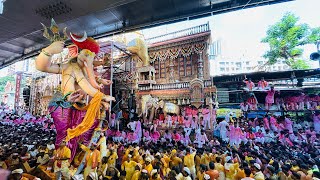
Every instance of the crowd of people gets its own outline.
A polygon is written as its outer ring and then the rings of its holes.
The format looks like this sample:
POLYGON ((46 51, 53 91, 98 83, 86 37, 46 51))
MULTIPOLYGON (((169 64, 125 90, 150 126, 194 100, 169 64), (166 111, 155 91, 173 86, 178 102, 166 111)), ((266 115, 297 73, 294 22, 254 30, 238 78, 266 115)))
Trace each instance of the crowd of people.
MULTIPOLYGON (((185 114, 186 118, 179 121, 174 121, 177 126, 158 126, 159 118, 150 126, 145 125, 142 118, 137 115, 133 116, 131 121, 125 126, 111 126, 106 130, 101 129, 96 131, 100 134, 97 143, 86 145, 79 141, 79 148, 76 155, 72 156, 68 143, 64 141, 60 144, 54 144, 55 138, 55 130, 51 119, 46 116, 32 116, 29 112, 19 116, 11 112, 1 111, 0 116, 0 127, 1 131, 0 142, 0 164, 2 169, 0 173, 11 172, 8 179, 37 179, 42 171, 54 174, 56 179, 115 179, 138 180, 158 180, 162 179, 175 180, 203 180, 208 179, 225 180, 275 179, 290 180, 320 179, 319 167, 320 163, 319 149, 320 117, 319 112, 315 112, 309 117, 303 117, 293 120, 289 115, 276 117, 268 114, 262 118, 248 119, 244 117, 237 117, 227 116, 223 118, 219 118, 212 124, 210 129, 204 127, 204 116, 198 113, 196 117, 185 114), (83 171, 80 163, 84 158, 83 171)), ((163 123, 168 125, 167 120, 172 118, 173 114, 168 114, 163 123)))
POLYGON ((280 94, 280 91, 278 91, 272 86, 262 77, 258 83, 256 87, 255 84, 250 78, 245 78, 243 81, 245 84, 244 90, 250 93, 249 97, 242 103, 240 105, 242 111, 255 110, 259 109, 258 105, 259 103, 256 97, 254 92, 265 92, 266 94, 264 102, 264 106, 263 109, 267 110, 271 110, 273 104, 276 104, 275 110, 293 111, 304 110, 320 110, 320 94, 307 94, 303 92, 295 92, 285 95, 280 94))

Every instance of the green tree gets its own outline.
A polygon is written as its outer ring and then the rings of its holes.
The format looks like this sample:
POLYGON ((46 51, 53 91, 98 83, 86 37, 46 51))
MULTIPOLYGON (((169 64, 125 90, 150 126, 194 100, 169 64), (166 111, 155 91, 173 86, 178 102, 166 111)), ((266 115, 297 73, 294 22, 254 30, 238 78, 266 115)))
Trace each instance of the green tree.
POLYGON ((261 42, 269 44, 269 50, 262 56, 268 60, 267 65, 272 65, 281 60, 285 60, 286 64, 293 69, 307 69, 311 67, 306 61, 301 59, 303 52, 302 46, 308 44, 316 43, 320 38, 320 27, 316 28, 311 28, 306 24, 299 24, 299 18, 292 13, 286 13, 279 22, 273 25, 268 28, 266 37, 263 38, 261 42))
POLYGON ((15 78, 12 76, 6 76, 4 77, 0 77, 0 92, 4 92, 4 89, 8 81, 13 82, 11 83, 15 83, 15 78))

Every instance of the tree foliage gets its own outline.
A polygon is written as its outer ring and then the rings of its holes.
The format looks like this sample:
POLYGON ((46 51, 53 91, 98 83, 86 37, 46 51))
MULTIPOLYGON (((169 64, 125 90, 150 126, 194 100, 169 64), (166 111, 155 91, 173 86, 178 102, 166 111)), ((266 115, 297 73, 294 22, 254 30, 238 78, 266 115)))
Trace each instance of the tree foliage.
POLYGON ((4 77, 0 77, 0 92, 4 92, 4 89, 8 81, 12 82, 13 84, 15 82, 15 78, 12 76, 6 76, 4 77))
POLYGON ((273 25, 268 28, 266 37, 263 38, 261 42, 269 44, 269 50, 262 56, 268 60, 268 65, 272 65, 281 60, 285 60, 286 64, 293 69, 303 69, 310 68, 307 62, 301 59, 303 52, 302 46, 308 44, 316 43, 320 38, 320 27, 316 28, 311 28, 306 24, 298 24, 299 19, 300 18, 291 13, 286 13, 279 22, 273 25))

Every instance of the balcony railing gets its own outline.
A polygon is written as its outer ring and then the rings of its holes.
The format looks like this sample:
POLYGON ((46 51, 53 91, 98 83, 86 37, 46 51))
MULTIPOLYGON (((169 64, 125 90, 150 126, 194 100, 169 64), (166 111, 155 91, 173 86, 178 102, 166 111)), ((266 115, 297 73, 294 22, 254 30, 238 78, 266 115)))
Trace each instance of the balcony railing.
MULTIPOLYGON (((150 86, 140 86, 139 89, 141 91, 158 90, 173 89, 189 89, 190 87, 190 82, 179 82, 175 83, 161 84, 154 84, 150 86)), ((208 80, 205 80, 204 82, 204 86, 207 87, 213 86, 212 85, 212 81, 208 80)))
POLYGON ((188 36, 200 33, 210 31, 209 25, 209 21, 208 23, 193 27, 189 28, 174 32, 159 36, 153 37, 145 40, 150 44, 169 40, 177 38, 182 37, 188 36))

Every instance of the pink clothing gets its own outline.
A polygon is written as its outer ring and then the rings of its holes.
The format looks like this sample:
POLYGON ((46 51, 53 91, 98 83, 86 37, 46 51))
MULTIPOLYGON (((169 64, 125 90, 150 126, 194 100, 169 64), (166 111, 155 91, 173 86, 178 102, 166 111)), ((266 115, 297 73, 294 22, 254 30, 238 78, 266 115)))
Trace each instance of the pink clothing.
POLYGON ((169 133, 165 133, 163 137, 166 139, 171 139, 172 137, 173 136, 169 133))
POLYGON ((154 142, 158 141, 160 137, 160 133, 158 131, 154 131, 153 134, 152 132, 150 136, 152 141, 154 142))
POLYGON ((181 136, 177 133, 173 134, 172 133, 172 137, 174 141, 180 141, 181 140, 181 136))
POLYGON ((264 80, 260 80, 258 83, 258 87, 262 89, 264 89, 268 86, 268 82, 264 80))
POLYGON ((248 133, 250 132, 246 133, 246 138, 249 139, 255 139, 256 137, 254 133, 248 133))
POLYGON ((198 115, 198 110, 197 109, 193 109, 192 112, 193 117, 198 115))
POLYGON ((188 128, 190 128, 192 122, 193 121, 188 118, 187 120, 184 120, 184 126, 188 128))
POLYGON ((269 121, 267 117, 264 117, 263 120, 265 129, 271 130, 270 129, 269 121))
POLYGON ((318 133, 320 133, 320 116, 319 118, 320 115, 316 116, 315 114, 313 117, 314 126, 314 130, 318 133))
POLYGON ((178 123, 178 116, 174 116, 176 115, 172 116, 172 122, 173 124, 178 123))
POLYGON ((187 116, 192 115, 192 109, 190 107, 186 107, 185 110, 186 113, 185 113, 187 116))
POLYGON ((252 82, 246 81, 245 80, 246 86, 246 88, 250 90, 252 90, 255 86, 253 82, 251 81, 252 82))
POLYGON ((289 130, 289 133, 292 133, 293 132, 293 128, 292 125, 293 124, 291 120, 289 118, 285 118, 284 123, 284 125, 285 129, 289 130))
POLYGON ((264 137, 263 133, 258 132, 256 133, 255 134, 256 137, 260 137, 260 138, 264 137))
POLYGON ((206 119, 210 119, 210 110, 206 108, 204 108, 203 110, 202 108, 202 113, 204 121, 206 119))
POLYGON ((183 134, 180 138, 181 143, 185 145, 185 146, 189 146, 187 145, 191 144, 191 142, 190 137, 186 135, 184 137, 183 134))
POLYGON ((273 104, 274 102, 274 97, 275 91, 273 90, 269 90, 268 92, 267 90, 267 95, 265 99, 265 102, 269 104, 273 104))
POLYGON ((272 130, 278 132, 278 128, 279 126, 277 122, 277 119, 272 116, 271 118, 270 116, 270 120, 271 128, 272 130))

